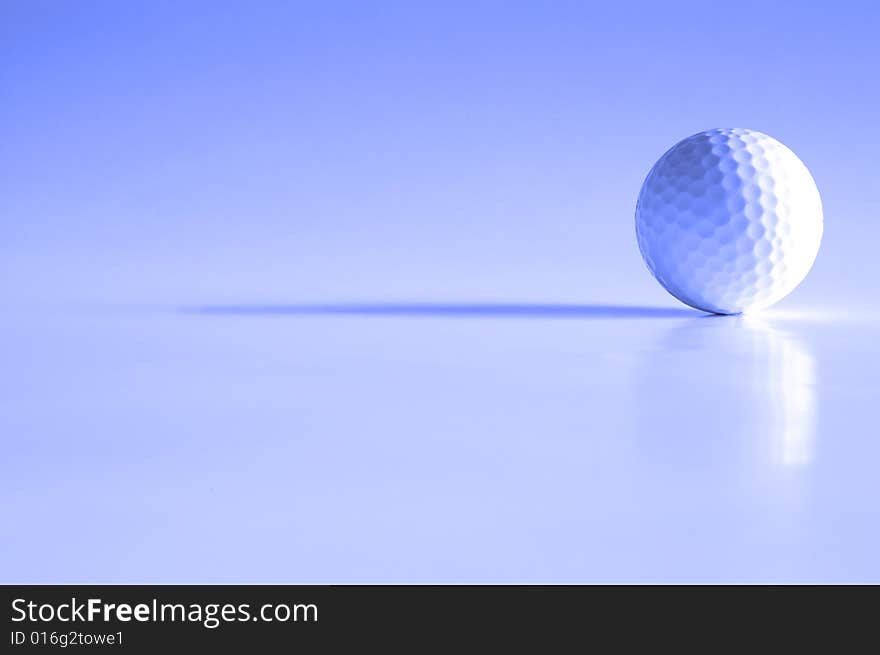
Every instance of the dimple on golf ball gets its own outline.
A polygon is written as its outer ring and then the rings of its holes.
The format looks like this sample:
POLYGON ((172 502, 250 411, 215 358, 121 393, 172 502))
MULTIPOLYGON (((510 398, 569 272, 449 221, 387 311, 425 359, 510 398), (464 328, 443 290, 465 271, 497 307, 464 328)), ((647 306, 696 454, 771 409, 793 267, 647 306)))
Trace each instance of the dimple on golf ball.
POLYGON ((806 277, 817 255, 823 231, 823 213, 818 189, 808 169, 789 148, 766 134, 745 128, 707 130, 682 140, 665 153, 650 170, 639 195, 635 217, 638 245, 646 264, 661 285, 675 297, 694 308, 718 314, 736 314, 770 306, 789 294, 806 277))

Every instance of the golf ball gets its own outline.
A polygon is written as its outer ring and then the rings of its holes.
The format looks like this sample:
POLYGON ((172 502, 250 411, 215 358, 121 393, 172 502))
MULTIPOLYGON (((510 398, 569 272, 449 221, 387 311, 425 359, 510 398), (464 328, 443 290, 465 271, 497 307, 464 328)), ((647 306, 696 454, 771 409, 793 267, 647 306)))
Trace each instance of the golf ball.
POLYGON ((640 191, 635 214, 636 231, 640 251, 650 271, 669 293, 694 308, 718 314, 736 314, 770 306, 790 293, 806 277, 817 255, 823 231, 823 213, 818 189, 808 169, 790 149, 768 135, 747 128, 707 130, 682 140, 665 153, 651 169, 640 191))

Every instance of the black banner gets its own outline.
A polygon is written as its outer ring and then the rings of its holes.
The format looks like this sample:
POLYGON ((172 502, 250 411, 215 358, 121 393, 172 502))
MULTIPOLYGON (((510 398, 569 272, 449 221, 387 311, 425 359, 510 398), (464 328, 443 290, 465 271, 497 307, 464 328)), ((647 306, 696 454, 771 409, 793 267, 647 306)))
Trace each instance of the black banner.
POLYGON ((781 635, 786 642, 815 633, 820 626, 829 626, 831 618, 844 616, 849 637, 861 627, 873 625, 876 588, 870 589, 871 603, 859 602, 850 588, 755 587, 406 586, 85 586, 1 586, 6 629, 0 650, 11 653, 45 649, 125 650, 129 652, 185 651, 217 648, 254 651, 313 647, 323 651, 338 645, 408 645, 417 651, 429 645, 501 644, 537 637, 542 642, 609 639, 618 647, 654 640, 658 643, 679 644, 704 633, 728 643, 741 640, 746 635, 781 635))

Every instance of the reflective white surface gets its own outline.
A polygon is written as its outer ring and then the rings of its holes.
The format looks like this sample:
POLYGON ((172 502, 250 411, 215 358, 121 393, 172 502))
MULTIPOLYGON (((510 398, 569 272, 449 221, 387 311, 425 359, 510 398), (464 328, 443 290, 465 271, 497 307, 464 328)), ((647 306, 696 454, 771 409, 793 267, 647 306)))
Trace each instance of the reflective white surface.
POLYGON ((658 3, 362 2, 1 2, 3 146, 0 151, 0 582, 274 582, 880 581, 877 309, 880 281, 877 183, 880 5, 737 2, 737 12, 759 20, 732 20, 728 4, 691 1, 658 3), (775 136, 807 164, 821 192, 825 221, 821 252, 805 281, 758 321, 708 318, 677 304, 644 268, 632 219, 640 187, 657 156, 683 136, 714 125, 748 125, 775 136))
POLYGON ((96 312, 57 310, 49 320, 20 312, 4 325, 1 429, 5 447, 0 480, 0 579, 9 582, 543 582, 634 581, 880 581, 877 371, 876 323, 769 313, 759 318, 709 317, 684 309, 579 305, 418 304, 339 305, 328 306, 249 306, 96 312))

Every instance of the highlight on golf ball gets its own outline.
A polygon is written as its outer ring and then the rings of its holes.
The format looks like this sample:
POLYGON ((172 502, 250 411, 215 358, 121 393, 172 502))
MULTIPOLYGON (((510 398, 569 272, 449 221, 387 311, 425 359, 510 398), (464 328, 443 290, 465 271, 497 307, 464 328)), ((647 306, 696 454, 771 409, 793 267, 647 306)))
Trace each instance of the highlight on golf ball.
POLYGON ((740 127, 708 130, 683 139, 664 154, 651 169, 639 193, 635 216, 637 239, 643 259, 654 276, 671 295, 696 309, 719 314, 736 314, 768 307, 788 295, 807 275, 818 253, 823 231, 823 215, 820 194, 808 169, 789 148, 766 134, 740 127))

